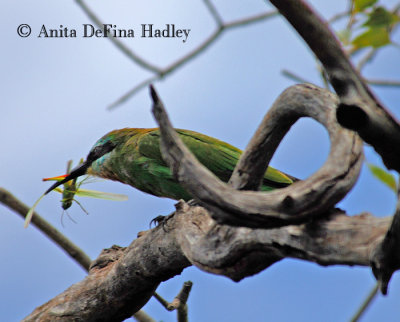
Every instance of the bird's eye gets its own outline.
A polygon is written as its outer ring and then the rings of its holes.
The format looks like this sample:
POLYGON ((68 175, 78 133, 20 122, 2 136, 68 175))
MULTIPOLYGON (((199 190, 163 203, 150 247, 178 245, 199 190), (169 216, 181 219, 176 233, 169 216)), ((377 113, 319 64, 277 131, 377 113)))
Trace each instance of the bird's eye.
POLYGON ((87 158, 87 160, 92 162, 96 160, 106 153, 103 148, 103 146, 97 146, 90 152, 87 158))
POLYGON ((90 163, 96 160, 104 155, 109 152, 113 150, 115 146, 111 141, 109 141, 104 144, 99 146, 94 147, 90 152, 87 157, 87 162, 91 162, 90 163))

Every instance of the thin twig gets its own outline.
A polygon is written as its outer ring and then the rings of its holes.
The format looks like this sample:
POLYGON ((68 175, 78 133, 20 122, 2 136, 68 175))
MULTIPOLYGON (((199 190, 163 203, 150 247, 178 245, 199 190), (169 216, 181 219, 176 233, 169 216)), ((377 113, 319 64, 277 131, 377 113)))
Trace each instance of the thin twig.
POLYGON ((349 31, 355 22, 354 7, 354 1, 350 1, 349 5, 349 9, 348 11, 350 15, 350 18, 347 24, 346 30, 347 28, 349 31))
POLYGON ((326 72, 322 65, 319 64, 318 67, 318 69, 320 73, 322 80, 323 80, 324 88, 328 90, 330 89, 329 82, 329 77, 326 72))
POLYGON ((161 296, 157 293, 156 294, 155 292, 154 297, 165 309, 169 310, 168 305, 169 307, 169 302, 166 300, 161 296))
MULTIPOLYGON (((156 74, 141 82, 109 105, 106 109, 113 109, 125 102, 139 91, 151 83, 159 80, 171 73, 201 53, 220 37, 223 31, 233 28, 242 26, 262 21, 273 16, 278 15, 277 11, 260 14, 245 18, 232 21, 224 24, 221 16, 213 4, 208 0, 203 1, 217 24, 217 29, 202 43, 198 47, 174 62, 170 65, 164 68, 160 68, 148 62, 136 54, 119 40, 110 34, 107 35, 111 42, 129 58, 140 66, 156 74)), ((93 22, 100 28, 104 28, 104 25, 101 21, 87 5, 83 0, 76 0, 77 3, 93 22)))
MULTIPOLYGON (((37 227, 40 231, 63 250, 88 273, 91 262, 91 260, 89 256, 82 250, 47 221, 35 212, 32 218, 32 224, 37 227)), ((1 203, 18 214, 24 219, 29 209, 27 206, 5 189, 0 187, 0 203, 1 203)), ((134 318, 138 321, 143 322, 155 322, 145 311, 141 310, 134 314, 134 318)))
POLYGON ((217 40, 222 33, 227 28, 223 27, 218 29, 211 34, 207 39, 196 48, 190 52, 186 55, 177 60, 169 66, 165 68, 161 74, 159 76, 163 77, 175 70, 179 67, 188 62, 195 57, 200 54, 208 48, 213 42, 217 40))
POLYGON ((328 24, 332 24, 343 18, 348 16, 350 14, 349 11, 345 11, 345 12, 338 13, 333 16, 329 19, 327 20, 328 24))
POLYGON ((392 80, 383 80, 373 79, 369 79, 365 81, 367 82, 367 83, 374 86, 392 87, 399 87, 400 85, 400 81, 392 80))
MULTIPOLYGON (((44 219, 35 212, 32 219, 32 223, 45 235, 50 239, 62 249, 73 259, 86 271, 88 271, 90 266, 91 260, 81 249, 66 237, 59 231, 44 219)), ((20 201, 4 188, 0 188, 0 202, 18 214, 24 219, 30 208, 20 201)))
POLYGON ((296 82, 303 83, 310 83, 310 82, 306 80, 306 79, 302 77, 297 75, 290 71, 285 69, 284 69, 282 70, 281 71, 282 75, 283 75, 288 78, 296 82))
POLYGON ((351 319, 351 322, 355 322, 359 321, 360 317, 364 314, 366 310, 375 298, 378 292, 379 286, 379 285, 377 282, 376 284, 372 290, 370 292, 367 297, 359 308, 355 314, 351 319))
POLYGON ((204 4, 205 4, 210 13, 213 17, 217 25, 220 27, 223 25, 223 20, 221 16, 212 2, 208 0, 204 0, 204 4))
POLYGON ((108 106, 107 109, 114 109, 126 101, 139 91, 149 84, 159 80, 175 71, 202 53, 221 36, 223 32, 233 28, 239 27, 263 21, 264 20, 278 15, 278 11, 274 11, 260 14, 245 18, 232 21, 221 25, 197 47, 168 66, 154 73, 155 75, 143 81, 134 87, 108 106))
POLYGON ((148 86, 149 85, 153 82, 158 80, 160 77, 157 75, 149 78, 145 80, 140 83, 123 95, 117 100, 108 106, 107 105, 107 109, 111 110, 118 106, 122 104, 138 92, 143 88, 148 86))
POLYGON ((373 48, 369 50, 361 60, 360 58, 360 60, 356 67, 358 71, 361 71, 367 63, 371 61, 375 56, 377 53, 377 49, 375 48, 373 48))
MULTIPOLYGON (((148 62, 136 54, 119 40, 111 35, 113 34, 107 34, 107 38, 119 49, 130 59, 136 63, 140 66, 155 73, 160 73, 161 69, 154 65, 148 62)), ((81 8, 96 25, 99 28, 103 29, 104 25, 101 21, 87 5, 84 1, 80 0, 76 0, 76 2, 81 8)))
POLYGON ((201 53, 211 45, 221 34, 224 29, 217 29, 214 33, 209 36, 206 40, 195 49, 176 61, 171 65, 155 75, 143 81, 127 92, 114 102, 110 104, 107 108, 109 109, 113 109, 117 107, 126 101, 130 98, 140 90, 154 82, 159 80, 165 76, 171 73, 181 66, 188 62, 201 53))
POLYGON ((186 303, 190 293, 193 284, 190 280, 184 283, 184 284, 178 295, 177 295, 171 303, 167 301, 158 294, 156 293, 155 292, 154 296, 162 305, 163 307, 169 311, 177 310, 178 322, 186 322, 188 319, 188 315, 187 305, 186 303))
POLYGON ((238 27, 247 25, 262 21, 268 18, 274 17, 275 16, 279 16, 279 12, 277 11, 270 11, 272 12, 268 12, 252 16, 245 18, 235 20, 224 24, 224 28, 226 29, 238 27))

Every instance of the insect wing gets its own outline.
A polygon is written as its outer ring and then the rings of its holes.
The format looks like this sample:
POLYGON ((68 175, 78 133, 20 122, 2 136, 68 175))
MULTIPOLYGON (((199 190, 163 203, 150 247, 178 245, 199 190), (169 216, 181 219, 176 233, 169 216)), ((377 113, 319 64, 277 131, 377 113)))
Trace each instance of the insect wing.
POLYGON ((45 195, 44 193, 34 204, 29 210, 25 218, 24 227, 25 228, 27 228, 33 216, 34 212, 35 209, 38 204, 45 195))
POLYGON ((86 197, 90 197, 94 198, 110 200, 117 201, 124 201, 128 200, 128 196, 127 196, 123 194, 110 193, 93 190, 81 189, 79 189, 76 193, 77 196, 86 197))

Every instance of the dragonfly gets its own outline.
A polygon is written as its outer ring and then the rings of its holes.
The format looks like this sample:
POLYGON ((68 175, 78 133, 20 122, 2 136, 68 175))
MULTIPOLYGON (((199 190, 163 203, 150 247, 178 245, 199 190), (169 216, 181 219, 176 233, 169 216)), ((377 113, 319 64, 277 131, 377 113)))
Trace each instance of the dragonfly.
MULTIPOLYGON (((76 201, 75 196, 86 197, 116 201, 124 201, 128 200, 128 196, 121 194, 111 193, 85 189, 81 189, 81 185, 85 183, 89 183, 90 176, 86 176, 83 180, 77 181, 78 178, 76 178, 63 184, 63 188, 58 187, 54 189, 56 191, 62 194, 61 205, 64 212, 72 206, 73 202, 77 203, 86 214, 89 214, 77 199, 76 201)), ((28 226, 31 221, 36 207, 46 194, 47 193, 43 193, 29 210, 25 218, 24 228, 28 227, 28 226)), ((44 181, 62 181, 71 172, 72 166, 72 159, 67 164, 67 171, 65 175, 41 179, 44 181)), ((80 164, 84 161, 82 159, 79 164, 80 164)))

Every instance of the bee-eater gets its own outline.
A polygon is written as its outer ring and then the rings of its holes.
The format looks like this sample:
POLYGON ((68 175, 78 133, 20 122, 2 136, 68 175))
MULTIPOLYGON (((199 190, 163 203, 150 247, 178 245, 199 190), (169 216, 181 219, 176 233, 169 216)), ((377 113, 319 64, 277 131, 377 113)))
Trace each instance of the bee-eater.
MULTIPOLYGON (((86 174, 122 182, 147 193, 161 197, 165 197, 177 200, 181 199, 188 200, 192 198, 174 178, 168 166, 163 159, 160 150, 160 132, 158 128, 145 129, 137 128, 126 128, 109 132, 97 141, 90 151, 85 161, 73 170, 61 181, 57 182, 47 190, 46 194, 58 186, 64 183, 86 174)), ((242 152, 237 148, 220 140, 192 131, 175 129, 184 143, 200 162, 224 182, 228 181, 242 152)), ((287 186, 293 182, 291 177, 271 167, 267 168, 261 188, 262 192, 287 186)))

